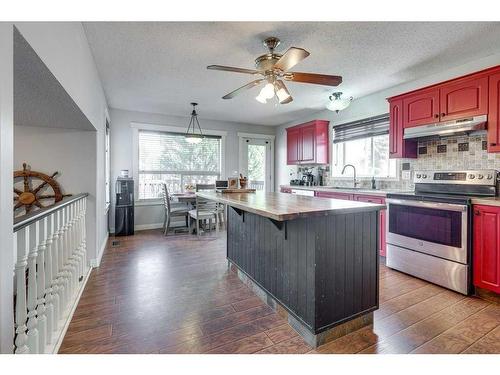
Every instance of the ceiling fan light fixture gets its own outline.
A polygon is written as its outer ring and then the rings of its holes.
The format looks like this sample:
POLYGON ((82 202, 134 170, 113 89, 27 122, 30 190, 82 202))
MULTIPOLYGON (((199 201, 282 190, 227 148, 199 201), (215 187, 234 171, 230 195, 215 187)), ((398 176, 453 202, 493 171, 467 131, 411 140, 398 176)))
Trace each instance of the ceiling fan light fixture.
POLYGON ((197 117, 197 113, 195 109, 195 108, 198 104, 193 102, 191 104, 193 107, 190 120, 187 131, 186 130, 185 138, 188 143, 195 144, 201 143, 204 137, 197 117), (198 128, 198 132, 196 132, 195 124, 198 128))
POLYGON ((337 113, 342 110, 348 107, 353 99, 353 97, 352 97, 345 99, 341 98, 342 92, 335 92, 329 97, 330 101, 327 105, 326 108, 329 110, 334 111, 337 113))
POLYGON ((274 97, 275 93, 275 88, 274 84, 269 82, 264 86, 260 92, 259 96, 260 96, 266 99, 271 99, 274 97))
POLYGON ((276 95, 280 104, 285 104, 290 102, 293 100, 289 92, 284 84, 280 79, 276 83, 276 95))
POLYGON ((267 99, 260 94, 262 93, 259 93, 259 94, 255 99, 259 102, 263 104, 266 104, 267 103, 267 99))

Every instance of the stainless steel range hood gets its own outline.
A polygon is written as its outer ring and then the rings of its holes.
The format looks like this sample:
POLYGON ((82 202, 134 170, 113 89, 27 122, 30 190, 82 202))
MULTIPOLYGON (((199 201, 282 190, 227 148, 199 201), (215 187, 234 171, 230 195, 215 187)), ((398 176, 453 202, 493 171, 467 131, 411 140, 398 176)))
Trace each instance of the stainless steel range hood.
POLYGON ((486 129, 487 115, 478 116, 460 119, 450 121, 435 123, 427 125, 413 127, 404 129, 404 139, 420 138, 424 137, 437 136, 441 137, 467 133, 486 129))

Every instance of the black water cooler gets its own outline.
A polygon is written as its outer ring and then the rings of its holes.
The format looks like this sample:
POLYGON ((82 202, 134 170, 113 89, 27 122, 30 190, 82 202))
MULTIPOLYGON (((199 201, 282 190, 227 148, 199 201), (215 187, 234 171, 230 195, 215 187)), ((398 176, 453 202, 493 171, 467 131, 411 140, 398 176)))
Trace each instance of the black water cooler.
POLYGON ((116 196, 115 217, 115 235, 119 236, 134 235, 134 181, 130 178, 118 178, 115 187, 116 196))

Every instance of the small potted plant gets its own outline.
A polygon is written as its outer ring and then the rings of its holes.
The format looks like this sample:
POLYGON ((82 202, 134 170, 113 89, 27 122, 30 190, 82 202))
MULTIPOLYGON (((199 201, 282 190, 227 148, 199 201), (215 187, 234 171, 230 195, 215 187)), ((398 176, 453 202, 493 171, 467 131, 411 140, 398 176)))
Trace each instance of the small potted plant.
POLYGON ((185 192, 189 194, 190 194, 194 193, 196 188, 194 184, 186 184, 185 187, 185 192))

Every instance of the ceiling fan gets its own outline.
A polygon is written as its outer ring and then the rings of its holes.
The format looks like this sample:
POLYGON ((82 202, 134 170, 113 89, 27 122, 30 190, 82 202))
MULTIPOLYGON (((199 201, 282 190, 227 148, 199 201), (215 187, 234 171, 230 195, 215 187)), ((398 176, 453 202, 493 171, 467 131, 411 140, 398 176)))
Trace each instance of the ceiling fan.
POLYGON ((303 48, 291 47, 282 55, 275 52, 275 48, 280 44, 280 40, 275 37, 270 37, 265 39, 263 43, 265 47, 269 49, 269 52, 258 57, 255 61, 255 65, 256 69, 250 69, 216 65, 209 65, 206 69, 234 72, 264 77, 255 80, 233 91, 222 97, 224 99, 231 99, 245 91, 261 84, 267 82, 255 99, 262 103, 266 103, 276 95, 280 104, 285 104, 290 103, 293 99, 283 81, 283 80, 301 83, 306 83, 330 86, 338 86, 342 81, 342 76, 337 76, 320 74, 293 72, 288 71, 301 61, 311 54, 303 48))

